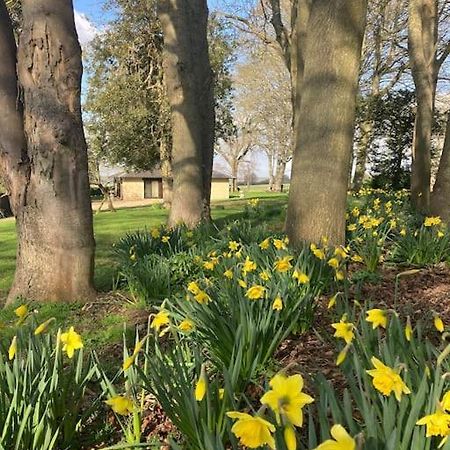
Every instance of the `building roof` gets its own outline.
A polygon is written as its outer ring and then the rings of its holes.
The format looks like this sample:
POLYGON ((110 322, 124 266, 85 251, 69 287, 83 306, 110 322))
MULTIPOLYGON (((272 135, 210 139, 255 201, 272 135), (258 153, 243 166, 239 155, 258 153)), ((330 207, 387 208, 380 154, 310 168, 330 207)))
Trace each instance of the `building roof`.
MULTIPOLYGON (((124 172, 115 176, 118 178, 130 178, 134 179, 147 178, 162 178, 162 174, 160 168, 156 168, 150 171, 132 172, 124 172)), ((214 179, 228 179, 233 178, 219 171, 213 170, 212 177, 214 179)))

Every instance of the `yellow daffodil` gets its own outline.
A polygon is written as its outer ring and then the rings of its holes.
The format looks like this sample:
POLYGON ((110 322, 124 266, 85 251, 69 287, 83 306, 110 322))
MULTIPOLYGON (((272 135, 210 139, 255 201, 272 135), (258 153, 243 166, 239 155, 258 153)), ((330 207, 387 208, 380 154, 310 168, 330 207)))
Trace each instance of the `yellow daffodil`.
POLYGON ((373 379, 373 384, 375 388, 385 396, 389 396, 393 391, 397 400, 401 401, 402 394, 410 394, 411 392, 402 379, 397 371, 383 364, 379 359, 372 357, 371 359, 372 365, 376 368, 371 370, 367 370, 367 372, 373 379))
POLYGON ((358 226, 354 223, 351 224, 350 223, 347 227, 347 230, 353 232, 351 231, 356 231, 357 227, 358 226))
POLYGON ((218 393, 219 399, 222 400, 223 400, 225 392, 225 389, 223 388, 219 388, 218 393))
POLYGON ((339 353, 337 358, 336 361, 336 365, 338 366, 342 364, 345 360, 346 359, 349 347, 349 345, 346 345, 343 350, 339 353))
POLYGON ((324 251, 318 248, 315 248, 312 250, 314 255, 317 259, 321 260, 325 259, 325 255, 324 251))
POLYGON ((9 347, 8 352, 8 356, 9 360, 13 360, 17 352, 17 338, 18 337, 14 336, 9 347))
POLYGON ((354 331, 353 333, 354 325, 351 323, 349 323, 341 319, 339 323, 334 323, 333 322, 332 327, 336 330, 334 334, 335 337, 344 339, 347 344, 348 344, 353 340, 354 336, 354 331))
POLYGON ((259 285, 254 285, 248 289, 245 295, 247 297, 252 300, 257 300, 263 298, 266 290, 263 286, 259 285))
POLYGON ((243 273, 246 274, 255 270, 256 270, 257 267, 255 262, 254 262, 247 256, 242 269, 243 273))
POLYGON ((261 399, 261 403, 270 407, 274 412, 277 418, 277 422, 281 424, 281 415, 294 426, 301 427, 303 423, 303 415, 302 408, 306 405, 315 401, 312 397, 302 392, 304 382, 302 376, 299 374, 287 377, 283 374, 276 374, 271 380, 269 384, 272 389, 264 394, 261 399))
POLYGON ((339 263, 340 264, 338 259, 333 257, 329 260, 328 260, 327 264, 331 267, 337 269, 339 267, 339 263))
POLYGON ((290 425, 286 425, 284 429, 284 439, 286 446, 287 450, 296 450, 297 448, 297 441, 295 432, 294 428, 290 425))
POLYGON ((412 334, 413 332, 411 324, 410 318, 408 315, 407 320, 407 324, 406 324, 404 332, 405 332, 405 337, 409 343, 411 340, 412 334))
POLYGON ((341 270, 336 270, 335 274, 335 278, 337 281, 341 281, 345 279, 345 273, 341 270))
POLYGON ((341 247, 337 247, 335 250, 334 254, 342 259, 346 259, 348 257, 348 253, 346 249, 347 248, 341 247))
POLYGON ((124 371, 128 370, 134 363, 138 354, 141 350, 148 336, 145 336, 143 339, 136 342, 135 345, 134 349, 132 354, 126 358, 124 362, 122 367, 124 371))
POLYGON ((157 228, 153 228, 150 233, 153 239, 158 239, 160 236, 160 232, 157 228))
POLYGON ((416 425, 426 425, 426 437, 438 436, 447 437, 450 433, 450 415, 439 409, 435 412, 436 413, 425 416, 416 422, 416 425))
POLYGON ((228 248, 232 251, 237 251, 239 249, 239 245, 240 245, 238 242, 234 241, 230 241, 228 245, 228 248))
POLYGON ((195 397, 196 401, 201 402, 206 394, 207 388, 207 382, 206 373, 204 367, 205 366, 202 366, 201 373, 195 387, 195 397))
POLYGON ((385 329, 387 325, 387 312, 381 309, 371 309, 366 312, 366 321, 370 323, 372 323, 373 329, 375 329, 380 326, 385 329))
POLYGON ((105 401, 106 404, 111 407, 113 411, 117 414, 126 416, 133 412, 133 404, 132 400, 127 397, 119 395, 111 398, 105 401))
POLYGON ((440 403, 443 409, 448 412, 450 411, 450 391, 447 391, 444 395, 440 403))
POLYGON ((197 282, 193 281, 188 284, 188 291, 195 295, 196 294, 200 291, 200 287, 198 286, 197 282))
POLYGON ((361 263, 363 262, 363 258, 359 255, 356 254, 351 257, 351 260, 356 263, 361 263))
POLYGON ((339 294, 340 293, 336 293, 336 294, 332 296, 329 300, 327 307, 327 309, 330 309, 334 307, 336 303, 337 298, 339 294))
POLYGON ((158 334, 160 331, 161 327, 168 325, 169 325, 170 321, 169 316, 169 312, 163 309, 164 310, 159 311, 154 317, 150 325, 151 329, 152 327, 158 334))
POLYGON ((327 440, 318 446, 315 450, 356 450, 356 441, 348 433, 342 425, 336 424, 331 429, 331 435, 333 439, 327 440))
POLYGON ((435 315, 434 318, 434 325, 436 329, 437 330, 442 333, 443 332, 445 327, 444 326, 443 320, 437 315, 435 315))
POLYGON ((270 244, 270 238, 267 238, 263 240, 259 245, 259 247, 263 250, 265 250, 269 248, 270 244))
POLYGON ((267 445, 274 450, 275 448, 275 441, 272 435, 275 431, 275 426, 269 422, 258 416, 252 416, 249 414, 236 411, 227 412, 227 416, 233 419, 239 419, 234 424, 231 430, 236 437, 239 438, 241 444, 249 448, 254 449, 267 445))
POLYGON ((239 286, 245 289, 247 288, 247 284, 244 280, 240 279, 238 281, 239 286))
POLYGON ((14 310, 15 315, 21 320, 23 320, 26 316, 28 313, 28 306, 24 304, 20 306, 14 310))
POLYGON ((273 310, 282 310, 283 306, 283 304, 282 300, 280 296, 277 296, 274 301, 272 307, 273 310))
POLYGON ((229 279, 233 279, 233 271, 231 269, 228 269, 224 272, 224 276, 229 279))
POLYGON ((424 222, 424 226, 426 227, 430 227, 440 225, 442 222, 441 218, 438 216, 434 217, 426 217, 424 222))
POLYGON ((210 271, 214 270, 215 266, 214 261, 210 260, 211 261, 205 261, 203 264, 203 268, 210 271))
POLYGON ((282 273, 287 271, 292 268, 292 264, 289 262, 294 258, 291 256, 286 256, 282 258, 277 260, 274 265, 274 269, 277 271, 282 273))
POLYGON ((298 284, 308 284, 310 280, 308 276, 304 273, 300 271, 296 270, 294 270, 292 277, 293 278, 297 280, 298 284))
POLYGON ((407 232, 408 231, 404 228, 402 228, 400 232, 401 237, 402 236, 406 236, 407 232))
POLYGON ((162 237, 161 240, 164 243, 169 243, 170 237, 171 236, 166 235, 162 237))
POLYGON ((194 324, 191 320, 187 319, 185 319, 179 324, 178 329, 181 331, 185 332, 189 332, 193 330, 194 328, 194 324))
POLYGON ((273 244, 277 250, 287 249, 286 248, 286 244, 284 240, 278 239, 273 239, 273 244))
POLYGON ((37 326, 34 332, 34 335, 39 335, 46 332, 47 331, 49 326, 52 322, 56 320, 55 318, 51 318, 37 326))
POLYGON ((354 217, 358 217, 360 215, 360 211, 358 207, 354 207, 352 210, 352 214, 354 217))
POLYGON ((204 291, 200 290, 194 297, 195 300, 200 304, 208 304, 211 300, 210 296, 204 291))
POLYGON ((444 237, 445 234, 441 231, 438 231, 437 234, 438 238, 440 238, 444 237))
POLYGON ((73 357, 75 350, 83 348, 83 344, 80 334, 76 333, 73 326, 66 332, 61 334, 60 339, 63 344, 63 348, 62 350, 66 352, 68 357, 71 358, 73 357))
POLYGON ((267 281, 271 278, 269 273, 267 271, 264 271, 260 272, 259 276, 263 281, 267 281))

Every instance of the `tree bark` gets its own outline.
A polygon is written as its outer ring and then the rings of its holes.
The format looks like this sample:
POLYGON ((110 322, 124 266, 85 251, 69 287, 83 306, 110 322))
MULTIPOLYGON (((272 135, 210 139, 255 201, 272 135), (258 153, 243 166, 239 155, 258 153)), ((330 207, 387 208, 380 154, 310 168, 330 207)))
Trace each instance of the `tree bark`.
POLYGON ((285 175, 286 168, 286 164, 287 163, 282 160, 278 160, 280 161, 277 161, 276 170, 273 183, 272 191, 277 192, 282 192, 283 188, 284 175, 285 175))
POLYGON ((345 237, 345 216, 349 167, 353 141, 356 99, 362 42, 366 19, 367 1, 339 0, 315 0, 311 7, 306 39, 304 76, 299 113, 286 225, 287 234, 294 245, 304 241, 317 242, 324 236, 328 237, 331 244, 343 244, 345 237))
POLYGON ((172 116, 172 134, 173 138, 172 151, 173 187, 172 205, 169 217, 169 226, 173 226, 181 222, 190 227, 196 226, 202 219, 210 220, 210 201, 214 135, 214 120, 213 76, 209 59, 207 37, 207 23, 208 13, 206 0, 158 0, 158 14, 161 22, 164 38, 163 64, 166 84, 172 116))
POLYGON ((443 149, 437 174, 436 179, 431 197, 431 210, 432 214, 440 216, 444 221, 450 224, 450 112, 449 115, 446 127, 446 132, 443 149))
POLYGON ((433 0, 410 0, 409 5, 408 44, 410 63, 416 91, 417 107, 413 141, 411 185, 411 199, 414 207, 420 212, 424 214, 428 213, 430 205, 431 160, 431 143, 437 76, 439 69, 436 58, 436 48, 438 33, 437 2, 433 0))
POLYGON ((173 181, 171 150, 171 145, 167 141, 169 140, 162 137, 160 144, 160 150, 161 170, 162 178, 163 200, 165 208, 170 209, 172 203, 173 181))
POLYGON ((369 119, 362 122, 360 126, 361 137, 356 149, 355 173, 353 183, 353 189, 356 193, 360 190, 363 184, 366 169, 366 165, 368 150, 372 140, 372 136, 374 125, 373 120, 369 119))
MULTIPOLYGON (((72 0, 23 0, 23 27, 20 37, 18 53, 18 76, 23 98, 23 122, 19 124, 20 109, 12 110, 7 96, 0 96, 1 103, 15 119, 16 136, 23 132, 25 139, 17 139, 13 150, 1 155, 2 160, 12 159, 10 154, 21 155, 20 164, 27 167, 26 171, 9 164, 6 174, 14 202, 18 240, 15 277, 8 298, 9 303, 19 296, 38 301, 64 301, 85 300, 94 296, 93 281, 94 242, 92 224, 92 213, 89 192, 87 152, 81 117, 80 97, 82 68, 81 63, 81 51, 75 30, 72 0), (25 183, 17 189, 17 179, 25 183)), ((0 90, 18 91, 13 86, 12 78, 15 68, 8 66, 9 88, 2 77, 0 90)), ((2 147, 9 146, 8 130, 0 126, 0 139, 2 147)), ((2 47, 2 69, 4 59, 2 47)), ((0 31, 4 29, 2 20, 0 31)))

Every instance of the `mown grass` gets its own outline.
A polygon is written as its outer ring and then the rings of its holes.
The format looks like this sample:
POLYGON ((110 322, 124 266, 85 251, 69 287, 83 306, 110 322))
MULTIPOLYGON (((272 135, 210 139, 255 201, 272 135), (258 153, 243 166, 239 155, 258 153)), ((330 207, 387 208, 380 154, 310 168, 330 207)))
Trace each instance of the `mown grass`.
MULTIPOLYGON (((113 244, 130 231, 158 226, 166 221, 167 211, 154 206, 118 209, 116 213, 108 212, 103 212, 94 216, 94 231, 96 243, 95 272, 95 284, 97 289, 101 291, 109 291, 112 287, 116 269, 113 244)), ((16 237, 14 220, 11 218, 0 220, 0 300, 5 297, 12 282, 15 266, 16 237)), ((218 221, 232 219, 241 217, 246 203, 248 199, 257 197, 263 199, 264 203, 283 205, 287 199, 287 194, 273 194, 265 191, 265 186, 257 186, 248 190, 244 188, 245 198, 234 197, 227 201, 217 202, 212 205, 213 218, 218 221)), ((274 219, 273 226, 278 227, 279 217, 274 219)))

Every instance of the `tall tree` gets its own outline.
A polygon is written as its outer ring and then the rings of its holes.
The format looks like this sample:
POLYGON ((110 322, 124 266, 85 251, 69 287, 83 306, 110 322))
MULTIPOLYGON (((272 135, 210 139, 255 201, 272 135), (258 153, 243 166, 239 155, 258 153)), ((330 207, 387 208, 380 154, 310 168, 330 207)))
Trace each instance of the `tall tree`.
POLYGON ((354 130, 354 124, 361 51, 366 19, 367 1, 339 0, 317 0, 312 3, 306 36, 306 45, 304 50, 305 64, 301 101, 299 106, 298 123, 286 224, 286 229, 289 237, 295 245, 303 241, 318 242, 323 236, 327 236, 332 244, 343 244, 345 237, 345 213, 347 201, 347 189, 354 130))
POLYGON ((406 5, 408 0, 371 0, 368 4, 368 16, 365 36, 363 46, 360 79, 360 86, 361 96, 366 107, 359 109, 361 113, 357 125, 359 135, 355 147, 355 171, 352 186, 356 192, 361 188, 366 170, 366 165, 369 149, 375 136, 376 120, 374 108, 381 97, 389 93, 401 79, 408 65, 406 47, 407 35, 405 31, 407 23, 406 5))
POLYGON ((446 42, 439 39, 439 21, 448 18, 449 5, 447 1, 431 0, 409 0, 408 44, 410 63, 416 91, 417 105, 417 110, 414 135, 411 185, 411 196, 413 204, 417 210, 423 213, 428 213, 430 205, 431 158, 432 125, 435 106, 435 98, 439 72, 450 51, 450 41, 446 42))
POLYGON ((33 300, 64 301, 87 299, 93 295, 93 269, 94 243, 88 178, 86 146, 81 119, 80 98, 82 69, 80 48, 75 28, 72 0, 22 0, 23 19, 18 51, 16 47, 11 24, 4 1, 0 0, 0 58, 2 62, 0 69, 0 171, 11 197, 18 238, 15 278, 7 301, 12 301, 19 295, 33 300))
POLYGON ((208 51, 207 30, 208 12, 206 0, 158 0, 158 14, 162 27, 164 39, 163 65, 165 82, 172 114, 172 156, 173 188, 172 203, 169 219, 169 226, 182 222, 189 226, 195 226, 203 219, 210 219, 210 202, 215 120, 214 105, 214 86, 208 51))
POLYGON ((236 107, 238 111, 244 111, 251 119, 254 126, 253 140, 257 147, 265 153, 268 161, 269 189, 277 192, 281 191, 287 163, 292 159, 293 149, 292 106, 290 79, 283 62, 278 53, 272 49, 260 44, 255 46, 245 62, 240 65, 236 71, 235 81, 236 93, 236 107))
POLYGON ((232 189, 233 192, 237 191, 237 181, 240 166, 246 156, 254 149, 255 143, 254 133, 255 131, 255 127, 250 117, 237 116, 234 121, 235 128, 233 133, 228 135, 226 138, 218 140, 215 151, 219 155, 225 160, 229 167, 231 176, 233 180, 232 189))
POLYGON ((431 211, 433 214, 441 216, 446 222, 450 224, 450 110, 449 112, 446 129, 444 144, 435 183, 431 197, 431 211))

